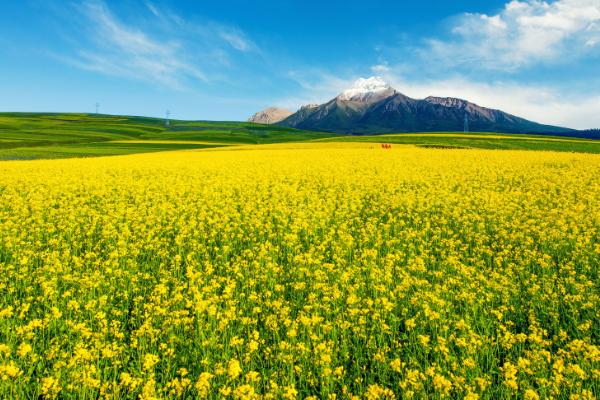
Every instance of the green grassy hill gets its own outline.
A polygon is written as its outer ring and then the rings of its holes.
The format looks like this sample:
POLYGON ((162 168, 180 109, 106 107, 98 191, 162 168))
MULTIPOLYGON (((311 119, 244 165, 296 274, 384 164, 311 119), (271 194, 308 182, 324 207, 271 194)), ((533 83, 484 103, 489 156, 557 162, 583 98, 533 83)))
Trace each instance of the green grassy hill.
POLYGON ((128 154, 183 149, 195 149, 240 144, 262 144, 301 141, 333 136, 329 134, 310 132, 289 128, 241 122, 195 121, 185 121, 171 120, 168 128, 163 119, 92 114, 0 113, 0 159, 25 159, 99 156, 128 154))
POLYGON ((449 132, 429 133, 415 133, 369 136, 348 136, 322 132, 313 132, 272 125, 225 121, 190 121, 170 120, 170 126, 165 126, 165 120, 154 118, 89 114, 8 113, 0 113, 0 160, 19 160, 103 156, 239 145, 261 145, 275 143, 316 141, 347 141, 373 143, 385 143, 408 144, 427 147, 542 150, 600 153, 600 141, 559 137, 514 134, 449 132))

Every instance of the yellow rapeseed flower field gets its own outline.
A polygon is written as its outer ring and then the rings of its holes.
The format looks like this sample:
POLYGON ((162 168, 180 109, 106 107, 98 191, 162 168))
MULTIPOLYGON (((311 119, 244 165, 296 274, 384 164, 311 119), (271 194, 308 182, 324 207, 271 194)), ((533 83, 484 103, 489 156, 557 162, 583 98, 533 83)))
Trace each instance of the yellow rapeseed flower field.
POLYGON ((227 399, 594 399, 600 394, 600 202, 600 156, 568 153, 422 149, 396 146, 386 150, 368 145, 327 143, 220 149, 86 159, 0 163, 0 399, 165 399, 188 398, 227 399))

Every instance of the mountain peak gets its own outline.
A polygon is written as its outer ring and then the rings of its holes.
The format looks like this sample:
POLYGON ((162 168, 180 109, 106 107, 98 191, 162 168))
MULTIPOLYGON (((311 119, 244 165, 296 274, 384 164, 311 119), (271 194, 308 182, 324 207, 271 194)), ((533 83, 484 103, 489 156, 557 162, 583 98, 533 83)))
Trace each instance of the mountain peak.
POLYGON ((257 113, 247 120, 246 122, 249 122, 265 124, 273 124, 282 120, 293 114, 293 112, 289 110, 281 108, 275 107, 270 107, 266 109, 257 113))
POLYGON ((394 89, 380 77, 372 77, 367 79, 361 78, 356 81, 351 87, 338 96, 338 99, 342 100, 360 102, 365 102, 370 103, 379 101, 396 93, 394 89))

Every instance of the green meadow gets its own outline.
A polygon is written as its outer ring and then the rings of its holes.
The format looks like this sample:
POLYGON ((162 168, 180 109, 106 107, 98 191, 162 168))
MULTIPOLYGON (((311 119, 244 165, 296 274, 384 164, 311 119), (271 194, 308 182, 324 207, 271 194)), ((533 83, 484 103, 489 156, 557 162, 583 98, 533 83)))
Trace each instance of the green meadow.
POLYGON ((223 146, 272 144, 277 143, 317 141, 362 142, 373 146, 382 143, 415 145, 420 147, 497 149, 514 150, 537 150, 600 153, 600 142, 592 140, 516 134, 445 132, 435 133, 409 133, 389 135, 348 136, 322 132, 312 132, 270 125, 227 121, 191 121, 171 120, 169 126, 165 126, 165 120, 157 118, 95 114, 0 113, 0 160, 21 160, 108 156, 178 150, 189 150, 223 146))

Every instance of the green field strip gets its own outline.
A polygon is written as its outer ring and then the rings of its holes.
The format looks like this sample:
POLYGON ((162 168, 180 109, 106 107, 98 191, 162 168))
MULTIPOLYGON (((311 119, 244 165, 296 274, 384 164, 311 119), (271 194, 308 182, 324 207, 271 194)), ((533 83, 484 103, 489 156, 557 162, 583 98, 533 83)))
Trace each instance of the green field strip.
POLYGON ((169 126, 165 126, 165 120, 157 118, 95 114, 38 113, 0 113, 0 160, 7 157, 38 158, 95 157, 104 155, 127 154, 220 146, 249 145, 319 141, 356 142, 376 143, 381 142, 413 145, 423 147, 466 148, 521 150, 535 150, 600 153, 600 141, 575 138, 481 132, 438 132, 390 134, 380 135, 350 136, 321 132, 312 132, 279 126, 230 121, 191 121, 171 120, 169 126))

